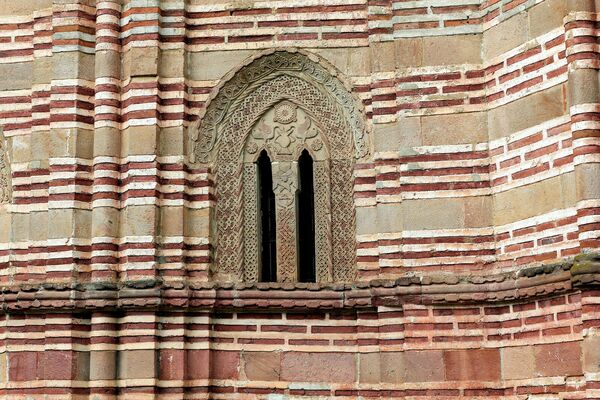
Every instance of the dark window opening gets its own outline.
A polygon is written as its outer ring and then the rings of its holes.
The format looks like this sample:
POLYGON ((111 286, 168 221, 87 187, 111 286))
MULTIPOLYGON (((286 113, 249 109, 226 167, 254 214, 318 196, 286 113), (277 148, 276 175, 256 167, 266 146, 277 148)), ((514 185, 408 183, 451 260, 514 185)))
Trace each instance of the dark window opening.
POLYGON ((315 247, 314 200, 313 173, 313 159, 305 149, 301 155, 298 162, 299 192, 298 191, 297 204, 298 210, 297 214, 298 236, 298 266, 299 276, 298 278, 300 282, 316 282, 316 276, 315 247))
POLYGON ((271 160, 264 149, 257 160, 258 170, 258 182, 260 193, 260 208, 261 230, 261 281, 266 282, 276 282, 276 231, 275 198, 272 186, 272 175, 271 160))

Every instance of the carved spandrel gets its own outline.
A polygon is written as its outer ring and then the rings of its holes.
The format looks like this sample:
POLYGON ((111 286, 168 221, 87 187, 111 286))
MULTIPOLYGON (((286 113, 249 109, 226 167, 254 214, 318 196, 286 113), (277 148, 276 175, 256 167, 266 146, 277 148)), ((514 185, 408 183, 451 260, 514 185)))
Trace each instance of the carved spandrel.
POLYGON ((276 219, 277 233, 276 237, 277 255, 277 280, 280 282, 297 282, 297 233, 296 210, 295 198, 298 187, 297 162, 272 162, 273 180, 273 190, 275 195, 276 211, 276 219))

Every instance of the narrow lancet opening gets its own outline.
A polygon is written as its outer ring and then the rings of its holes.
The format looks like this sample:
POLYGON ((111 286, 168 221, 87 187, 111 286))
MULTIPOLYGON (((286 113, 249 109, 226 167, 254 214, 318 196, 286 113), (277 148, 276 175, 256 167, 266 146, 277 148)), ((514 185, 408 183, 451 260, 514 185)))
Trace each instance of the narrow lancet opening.
POLYGON ((298 278, 300 282, 316 282, 315 243, 314 193, 313 180, 313 161, 308 151, 304 150, 301 155, 298 162, 299 190, 297 198, 298 250, 298 278))
POLYGON ((260 191, 260 197, 261 241, 261 281, 266 282, 275 282, 277 278, 276 275, 276 231, 275 196, 273 190, 271 161, 266 151, 263 149, 257 162, 258 168, 258 183, 260 191))

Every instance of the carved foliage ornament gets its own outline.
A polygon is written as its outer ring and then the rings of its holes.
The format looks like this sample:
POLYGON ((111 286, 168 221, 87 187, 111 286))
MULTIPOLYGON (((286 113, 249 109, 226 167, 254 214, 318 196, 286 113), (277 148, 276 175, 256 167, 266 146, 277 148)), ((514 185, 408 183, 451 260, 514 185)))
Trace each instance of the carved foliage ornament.
POLYGON ((1 131, 0 134, 0 203, 6 203, 10 202, 11 198, 11 194, 12 190, 10 178, 10 166, 8 158, 8 154, 7 147, 1 131))

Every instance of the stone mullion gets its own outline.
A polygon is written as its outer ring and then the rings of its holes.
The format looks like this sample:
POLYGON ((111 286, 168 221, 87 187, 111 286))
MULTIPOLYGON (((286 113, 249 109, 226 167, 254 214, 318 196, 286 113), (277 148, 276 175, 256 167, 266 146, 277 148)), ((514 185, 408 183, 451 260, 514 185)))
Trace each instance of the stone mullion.
POLYGON ((568 81, 569 103, 574 159, 580 249, 597 248, 600 243, 600 230, 593 227, 600 222, 600 186, 597 179, 600 174, 600 164, 597 160, 600 153, 600 97, 598 66, 596 59, 598 54, 589 52, 589 45, 580 42, 588 37, 596 35, 594 26, 596 17, 594 1, 569 0, 567 4, 569 13, 565 18, 565 38, 569 77, 568 81))
POLYGON ((314 196, 315 228, 315 244, 316 278, 317 282, 331 282, 333 276, 331 254, 331 210, 330 179, 328 161, 319 161, 314 163, 314 174, 313 178, 314 196))
POLYGON ((279 161, 272 164, 273 178, 273 190, 275 194, 276 212, 276 237, 277 259, 277 282, 296 282, 298 277, 297 264, 297 242, 296 193, 298 186, 298 179, 297 162, 283 161, 279 161))
POLYGON ((260 240, 259 221, 258 179, 257 178, 257 167, 255 163, 248 163, 244 165, 243 176, 244 187, 243 191, 244 199, 244 280, 247 282, 255 282, 259 280, 259 268, 260 264, 259 259, 260 240))

